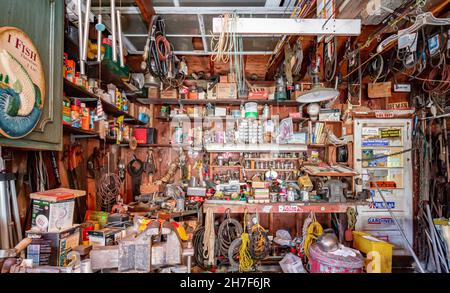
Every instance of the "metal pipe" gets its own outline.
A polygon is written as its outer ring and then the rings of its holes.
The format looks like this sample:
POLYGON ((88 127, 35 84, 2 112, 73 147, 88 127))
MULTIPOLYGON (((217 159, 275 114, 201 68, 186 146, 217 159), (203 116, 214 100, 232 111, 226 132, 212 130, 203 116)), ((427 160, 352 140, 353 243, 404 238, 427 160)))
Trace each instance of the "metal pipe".
POLYGON ((80 71, 81 75, 85 75, 85 64, 83 60, 83 43, 84 45, 83 39, 82 20, 82 9, 81 4, 82 6, 82 0, 78 0, 77 3, 78 24, 78 37, 79 43, 78 41, 79 51, 79 55, 80 71))
POLYGON ((437 271, 437 273, 441 273, 441 267, 439 259, 437 244, 436 233, 434 225, 431 214, 431 211, 429 206, 426 202, 425 205, 424 203, 425 207, 426 216, 428 223, 430 226, 430 232, 432 241, 431 241, 433 252, 435 262, 437 271))
MULTIPOLYGON (((101 62, 102 56, 101 57, 102 39, 102 31, 98 30, 97 33, 97 61, 100 62, 101 62)), ((101 25, 102 23, 102 14, 99 14, 98 17, 98 24, 101 25)))
MULTIPOLYGON (((6 180, 0 179, 0 245, 1 245, 0 249, 9 249, 10 245, 8 229, 7 212, 7 206, 8 204, 7 197, 6 180)), ((0 149, 0 172, 3 173, 5 168, 3 159, 1 155, 1 146, 0 149)))
POLYGON ((12 212, 15 225, 18 239, 17 239, 19 243, 22 239, 22 233, 21 222, 20 218, 19 211, 17 196, 15 182, 15 180, 11 180, 9 181, 11 194, 12 212))
POLYGON ((120 10, 116 10, 117 16, 117 28, 118 32, 119 48, 119 56, 120 66, 123 67, 125 66, 124 61, 123 45, 122 38, 122 33, 121 18, 121 14, 120 10))
POLYGON ((116 27, 115 0, 111 0, 110 9, 111 16, 111 20, 112 46, 112 58, 113 62, 117 62, 117 56, 116 37, 116 27))
POLYGON ((380 189, 377 184, 372 175, 370 172, 366 172, 369 176, 370 182, 371 180, 374 184, 383 201, 385 206, 403 238, 409 251, 413 257, 421 273, 425 273, 425 272, 417 256, 414 251, 414 250, 407 238, 403 229, 399 223, 396 217, 393 213, 380 189))
POLYGON ((84 23, 83 46, 83 55, 82 59, 84 62, 87 61, 88 42, 89 36, 89 13, 91 4, 91 0, 87 0, 86 2, 85 17, 84 23))

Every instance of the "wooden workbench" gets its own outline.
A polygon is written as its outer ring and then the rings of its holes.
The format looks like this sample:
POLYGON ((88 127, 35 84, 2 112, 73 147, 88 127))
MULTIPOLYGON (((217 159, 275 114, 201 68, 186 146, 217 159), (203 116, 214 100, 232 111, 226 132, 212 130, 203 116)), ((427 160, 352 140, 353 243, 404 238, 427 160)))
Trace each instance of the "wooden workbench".
POLYGON ((370 202, 355 202, 355 201, 343 203, 315 202, 284 202, 268 203, 252 204, 244 202, 234 201, 207 200, 203 205, 204 213, 208 208, 212 209, 214 213, 226 213, 229 208, 229 213, 244 213, 246 209, 250 213, 286 214, 287 213, 308 213, 312 212, 319 213, 345 213, 349 207, 354 207, 358 205, 368 205, 370 202))

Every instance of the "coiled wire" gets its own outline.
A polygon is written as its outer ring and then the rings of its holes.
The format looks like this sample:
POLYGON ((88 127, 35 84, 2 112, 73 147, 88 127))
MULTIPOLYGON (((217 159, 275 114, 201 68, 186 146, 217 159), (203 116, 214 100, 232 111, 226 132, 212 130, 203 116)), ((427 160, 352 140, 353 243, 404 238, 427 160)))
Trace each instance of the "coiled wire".
POLYGON ((236 239, 240 237, 242 233, 242 227, 238 221, 229 217, 223 221, 220 225, 218 229, 218 240, 219 250, 220 254, 228 258, 228 254, 229 248, 232 242, 236 239))
POLYGON ((203 241, 204 233, 205 229, 204 226, 200 226, 194 231, 192 241, 193 241, 194 253, 194 258, 195 262, 201 269, 206 270, 205 261, 205 259, 203 253, 203 241))
POLYGON ((116 202, 117 196, 119 195, 121 182, 119 176, 114 173, 106 172, 99 180, 96 194, 97 204, 97 208, 101 208, 103 210, 109 211, 116 202))
POLYGON ((254 260, 261 260, 267 257, 269 253, 269 244, 268 233, 261 225, 257 224, 253 225, 250 240, 251 238, 250 247, 250 251, 251 255, 254 260))

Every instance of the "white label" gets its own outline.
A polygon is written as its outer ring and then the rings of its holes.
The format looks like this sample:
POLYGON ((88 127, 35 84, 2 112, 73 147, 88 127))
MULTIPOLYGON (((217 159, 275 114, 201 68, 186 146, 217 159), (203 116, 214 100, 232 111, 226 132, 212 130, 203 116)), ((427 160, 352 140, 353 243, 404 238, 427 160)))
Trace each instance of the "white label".
POLYGON ((402 30, 398 32, 398 48, 401 49, 408 48, 408 51, 411 52, 415 52, 417 47, 417 33, 408 34, 404 34, 405 30, 402 30))
POLYGON ((289 206, 284 206, 280 205, 279 208, 279 212, 282 213, 294 213, 298 211, 299 210, 298 206, 293 206, 287 205, 289 206))
POLYGON ((378 136, 379 134, 379 128, 373 127, 366 127, 362 128, 362 135, 367 136, 378 136))
POLYGON ((262 210, 263 213, 269 213, 271 211, 272 207, 273 206, 264 206, 262 210))
POLYGON ((438 51, 440 42, 439 41, 439 35, 437 34, 429 39, 428 40, 428 46, 430 54, 431 55, 433 55, 438 51))
POLYGON ((411 85, 409 84, 394 84, 394 92, 411 92, 411 85))

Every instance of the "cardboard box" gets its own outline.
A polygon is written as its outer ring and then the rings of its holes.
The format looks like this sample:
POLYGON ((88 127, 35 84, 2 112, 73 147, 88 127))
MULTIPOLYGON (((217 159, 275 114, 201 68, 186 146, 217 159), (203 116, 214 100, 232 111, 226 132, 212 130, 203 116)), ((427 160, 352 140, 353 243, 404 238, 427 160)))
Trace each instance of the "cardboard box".
POLYGON ((215 85, 210 89, 210 88, 212 84, 213 83, 208 83, 207 88, 207 99, 209 100, 213 100, 217 99, 217 84, 215 85))
POLYGON ((32 229, 44 232, 54 232, 71 227, 72 227, 75 202, 75 197, 80 197, 85 195, 87 191, 64 188, 58 188, 56 189, 48 190, 41 192, 36 192, 29 194, 32 201, 32 229))
POLYGON ((170 90, 161 91, 161 99, 177 99, 178 97, 178 93, 177 89, 168 89, 170 90))
POLYGON ((222 83, 228 83, 228 75, 220 75, 220 77, 219 82, 222 83))
POLYGON ((32 242, 27 248, 27 258, 33 259, 33 264, 38 265, 65 266, 69 263, 66 259, 68 253, 75 247, 79 245, 80 241, 80 225, 75 225, 71 227, 57 232, 44 232, 32 230, 26 231, 26 237, 32 238, 32 242))
POLYGON ((341 111, 338 109, 321 109, 319 113, 319 121, 340 121, 341 111))
POLYGON ((215 107, 215 112, 214 116, 218 117, 222 117, 226 116, 227 112, 227 108, 223 107, 215 107))
POLYGON ((217 98, 220 99, 237 99, 237 88, 236 83, 220 83, 218 84, 217 85, 217 98))
POLYGON ((98 230, 88 231, 89 245, 96 246, 105 246, 116 245, 118 240, 122 239, 122 231, 125 231, 121 228, 102 228, 104 229, 98 230))
POLYGON ((369 83, 368 86, 368 97, 371 98, 378 98, 391 97, 392 95, 392 83, 390 82, 384 82, 380 83, 369 83))
POLYGON ((72 227, 73 223, 74 210, 75 204, 75 200, 73 199, 55 202, 47 201, 49 200, 32 199, 32 228, 39 231, 44 232, 55 232, 60 231, 64 229, 72 227))
POLYGON ((160 98, 160 92, 159 88, 153 87, 149 87, 147 91, 147 97, 150 98, 160 98))

